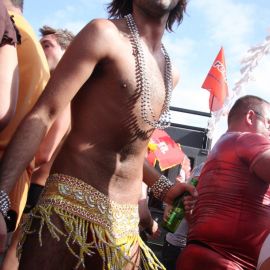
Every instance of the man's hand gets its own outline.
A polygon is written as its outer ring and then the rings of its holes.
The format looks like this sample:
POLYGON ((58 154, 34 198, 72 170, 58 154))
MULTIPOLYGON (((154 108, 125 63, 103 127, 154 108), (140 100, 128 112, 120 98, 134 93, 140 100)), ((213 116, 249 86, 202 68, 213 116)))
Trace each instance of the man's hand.
POLYGON ((195 187, 189 184, 183 183, 176 181, 174 185, 169 189, 163 201, 170 205, 172 205, 174 200, 178 197, 182 195, 185 191, 189 192, 192 197, 196 198, 198 195, 197 191, 195 187))
POLYGON ((149 233, 150 238, 155 239, 159 238, 159 237, 161 233, 161 229, 160 231, 159 226, 158 224, 154 219, 153 222, 152 226, 151 231, 146 230, 148 231, 145 232, 149 233))
POLYGON ((173 207, 172 205, 166 204, 164 209, 163 216, 163 220, 166 222, 168 218, 173 207))
POLYGON ((0 212, 0 253, 4 252, 5 251, 7 235, 7 230, 5 221, 4 217, 0 212))
POLYGON ((185 217, 188 222, 190 222, 194 207, 195 207, 195 202, 196 204, 197 198, 192 196, 187 195, 189 196, 184 196, 183 201, 184 206, 185 210, 185 217))
MULTIPOLYGON (((197 195, 193 196, 187 195, 183 197, 182 201, 184 205, 185 213, 185 217, 189 223, 194 207, 197 200, 197 195)), ((173 205, 167 204, 166 204, 163 215, 163 220, 166 222, 169 216, 172 209, 173 209, 173 205)))

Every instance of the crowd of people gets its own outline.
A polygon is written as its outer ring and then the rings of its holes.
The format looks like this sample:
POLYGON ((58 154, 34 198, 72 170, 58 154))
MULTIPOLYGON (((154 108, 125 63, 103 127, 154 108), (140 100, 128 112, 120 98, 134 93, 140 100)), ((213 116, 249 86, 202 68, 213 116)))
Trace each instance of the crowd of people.
POLYGON ((94 19, 75 36, 68 30, 44 26, 40 28, 40 41, 23 15, 23 0, 0 0, 0 236, 1 270, 34 269, 86 269, 127 270, 131 269, 206 270, 270 270, 270 169, 267 165, 270 160, 270 103, 260 97, 249 95, 239 98, 232 107, 228 116, 228 130, 217 142, 204 163, 189 174, 189 169, 185 172, 186 178, 198 177, 199 181, 197 188, 185 182, 167 178, 149 164, 145 158, 148 142, 154 130, 167 128, 170 123, 170 104, 171 94, 179 79, 178 71, 172 64, 162 40, 165 30, 172 31, 173 25, 182 23, 187 4, 187 0, 153 1, 130 0, 126 1, 112 0, 107 7, 109 19, 94 19), (171 208, 175 199, 187 192, 191 195, 184 198, 186 216, 174 234, 167 233, 161 259, 157 258, 141 237, 140 230, 154 237, 160 237, 159 225, 151 216, 147 203, 147 187, 151 189, 152 194, 171 208))

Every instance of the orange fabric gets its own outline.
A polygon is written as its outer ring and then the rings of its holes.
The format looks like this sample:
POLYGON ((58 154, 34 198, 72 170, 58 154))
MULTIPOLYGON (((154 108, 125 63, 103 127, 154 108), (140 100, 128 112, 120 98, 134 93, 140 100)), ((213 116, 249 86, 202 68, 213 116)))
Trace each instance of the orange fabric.
POLYGON ((10 140, 16 129, 23 118, 28 113, 35 103, 42 92, 49 78, 49 69, 45 55, 41 46, 32 28, 23 16, 10 12, 8 13, 13 16, 16 26, 19 30, 21 35, 21 44, 17 46, 18 61, 19 69, 19 90, 18 101, 15 115, 9 124, 0 134, 0 149, 4 149, 10 140))
MULTIPOLYGON (((14 116, 9 124, 0 134, 0 159, 6 147, 17 128, 20 122, 34 105, 44 88, 49 78, 49 69, 45 55, 41 46, 32 28, 23 16, 10 12, 8 13, 14 16, 15 25, 19 29, 21 36, 21 44, 17 46, 18 61, 19 67, 19 93, 15 116, 14 116)), ((31 166, 29 165, 28 169, 23 173, 10 195, 11 199, 11 208, 17 212, 19 221, 26 203, 26 199, 29 186, 31 172, 31 166)))
POLYGON ((228 90, 226 72, 226 68, 225 61, 224 52, 223 48, 221 48, 208 74, 202 86, 202 87, 210 92, 209 105, 210 112, 211 111, 216 111, 222 108, 223 105, 226 97, 228 94, 228 90))
MULTIPOLYGON (((200 176, 197 188, 199 195, 193 213, 188 238, 189 241, 199 241, 207 245, 217 252, 222 257, 242 267, 246 270, 255 270, 261 247, 265 239, 270 232, 270 193, 269 184, 258 177, 253 173, 253 168, 261 154, 270 149, 270 140, 261 135, 253 133, 228 132, 221 137, 210 153, 200 176)), ((208 268, 208 270, 213 270, 218 268, 208 268)), ((199 263, 197 269, 201 269, 199 263)))
POLYGON ((11 203, 11 209, 17 212, 17 221, 16 228, 18 225, 24 210, 26 204, 28 191, 30 186, 30 181, 31 175, 27 172, 29 171, 25 170, 18 181, 17 181, 10 194, 9 195, 11 203))

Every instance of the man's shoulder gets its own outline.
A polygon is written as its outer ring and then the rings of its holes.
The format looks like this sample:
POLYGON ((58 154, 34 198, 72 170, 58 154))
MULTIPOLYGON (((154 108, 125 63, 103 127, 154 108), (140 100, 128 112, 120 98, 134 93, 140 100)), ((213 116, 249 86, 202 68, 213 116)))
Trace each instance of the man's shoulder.
POLYGON ((239 157, 245 158, 249 160, 251 164, 255 157, 266 151, 270 150, 270 140, 264 136, 258 133, 246 132, 242 132, 237 139, 235 146, 236 147, 236 151, 239 157))
POLYGON ((238 150, 243 148, 256 149, 254 148, 258 149, 262 147, 265 148, 270 148, 270 140, 261 134, 257 133, 249 132, 242 132, 236 137, 235 142, 235 146, 238 150))
POLYGON ((99 19, 94 19, 88 23, 85 27, 85 32, 87 33, 91 32, 91 34, 93 33, 96 35, 103 36, 107 36, 107 35, 111 36, 117 34, 115 33, 119 33, 118 20, 113 20, 98 18, 99 19))
POLYGON ((247 140, 255 140, 256 143, 257 139, 259 141, 265 141, 270 143, 270 142, 266 137, 261 134, 252 132, 227 132, 223 134, 220 139, 223 140, 237 140, 237 142, 247 140))
POLYGON ((268 143, 270 144, 269 138, 268 140, 265 136, 262 135, 262 134, 251 132, 242 132, 238 135, 238 139, 236 140, 241 141, 241 140, 245 141, 249 141, 252 142, 253 140, 253 143, 259 143, 263 142, 268 143))
POLYGON ((119 48, 124 44, 123 41, 126 42, 125 28, 124 21, 120 19, 119 20, 99 19, 94 19, 87 24, 80 32, 75 39, 76 41, 76 46, 80 47, 80 50, 91 56, 95 53, 99 56, 104 58, 108 57, 112 58, 119 54, 119 48))

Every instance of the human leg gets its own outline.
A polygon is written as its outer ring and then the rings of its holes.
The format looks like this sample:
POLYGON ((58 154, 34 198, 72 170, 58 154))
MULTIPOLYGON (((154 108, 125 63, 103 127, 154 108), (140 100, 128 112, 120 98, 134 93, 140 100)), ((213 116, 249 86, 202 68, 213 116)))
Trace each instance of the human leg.
MULTIPOLYGON (((63 249, 62 242, 70 255, 78 262, 72 267, 75 269, 88 269, 88 265, 92 270, 94 264, 96 270, 101 269, 123 269, 127 270, 136 269, 139 264, 140 256, 142 259, 142 263, 149 269, 164 269, 151 251, 143 242, 139 236, 138 228, 139 218, 137 205, 121 204, 112 201, 106 196, 84 182, 73 177, 56 174, 49 178, 39 203, 31 212, 32 219, 34 223, 31 225, 31 218, 25 226, 25 231, 31 233, 26 239, 28 243, 23 244, 22 263, 21 269, 34 269, 35 265, 29 264, 32 256, 31 250, 34 248, 38 253, 45 252, 41 248, 37 248, 39 241, 42 241, 42 247, 45 240, 51 243, 47 246, 53 245, 51 242, 52 238, 59 239, 60 244, 54 245, 54 254, 64 252, 63 257, 67 256, 63 249), (45 236, 43 231, 46 227, 45 236), (35 230, 31 229, 34 225, 35 230)), ((54 259, 55 266, 59 264, 58 260, 54 259)), ((36 264, 42 263, 41 259, 46 260, 42 257, 36 264)), ((69 268, 72 262, 67 259, 69 268)), ((54 261, 50 259, 50 263, 54 261)), ((62 265, 60 269, 64 269, 62 265)))
MULTIPOLYGON (((73 269, 77 262, 77 258, 72 255, 66 246, 65 241, 65 236, 60 234, 58 239, 54 238, 46 225, 42 229, 42 245, 40 245, 39 232, 41 224, 39 218, 33 218, 31 226, 29 229, 33 233, 26 235, 26 239, 22 246, 22 250, 19 267, 20 270, 27 270, 31 269, 48 270, 46 269, 55 270, 68 270, 73 269)), ((60 230, 64 230, 64 225, 61 219, 56 215, 52 215, 50 218, 55 226, 60 230)))

